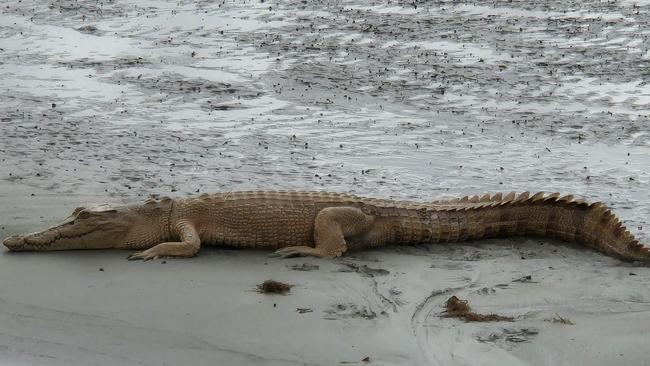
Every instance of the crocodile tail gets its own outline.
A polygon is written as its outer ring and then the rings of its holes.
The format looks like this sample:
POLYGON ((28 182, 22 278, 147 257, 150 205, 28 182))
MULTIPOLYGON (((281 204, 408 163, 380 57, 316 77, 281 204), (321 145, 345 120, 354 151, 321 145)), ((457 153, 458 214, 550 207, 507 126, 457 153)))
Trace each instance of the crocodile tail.
POLYGON ((481 197, 464 197, 448 203, 451 211, 465 211, 474 212, 473 226, 481 228, 478 230, 469 228, 466 232, 465 238, 474 239, 489 237, 499 237, 529 235, 554 238, 566 241, 577 242, 611 256, 624 260, 650 262, 650 248, 641 244, 612 212, 601 202, 590 203, 570 195, 561 197, 559 193, 545 195, 542 191, 531 196, 527 191, 518 195, 511 193, 504 196, 500 193, 492 196, 488 195, 481 197))
POLYGON ((586 211, 583 226, 578 240, 585 245, 591 247, 608 255, 630 261, 639 261, 650 262, 650 249, 642 244, 636 239, 616 216, 603 203, 597 202, 589 205, 586 211))

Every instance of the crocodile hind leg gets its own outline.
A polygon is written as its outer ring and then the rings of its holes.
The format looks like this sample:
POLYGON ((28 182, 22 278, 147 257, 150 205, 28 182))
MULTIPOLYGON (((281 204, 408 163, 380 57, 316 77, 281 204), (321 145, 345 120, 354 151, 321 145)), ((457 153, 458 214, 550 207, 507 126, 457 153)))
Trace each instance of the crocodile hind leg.
POLYGON ((347 250, 346 237, 354 236, 366 233, 371 229, 374 221, 374 217, 363 213, 360 209, 352 207, 331 207, 323 209, 319 212, 315 220, 314 227, 314 247, 306 246, 292 246, 279 249, 275 253, 283 257, 306 256, 311 256, 330 259, 340 256, 347 250))

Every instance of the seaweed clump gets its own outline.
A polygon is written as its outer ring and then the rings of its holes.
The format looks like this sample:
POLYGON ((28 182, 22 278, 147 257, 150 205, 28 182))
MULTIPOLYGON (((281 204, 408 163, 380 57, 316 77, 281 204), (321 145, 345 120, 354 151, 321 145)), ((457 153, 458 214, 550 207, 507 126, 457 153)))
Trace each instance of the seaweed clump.
POLYGON ((261 293, 265 293, 266 294, 270 293, 277 294, 286 295, 294 285, 284 283, 277 281, 271 280, 267 280, 257 286, 257 290, 261 293))
POLYGON ((468 322, 481 322, 504 321, 514 321, 514 318, 495 314, 479 314, 472 311, 468 303, 468 300, 462 300, 455 296, 451 296, 445 303, 445 311, 444 317, 452 317, 462 319, 468 322))

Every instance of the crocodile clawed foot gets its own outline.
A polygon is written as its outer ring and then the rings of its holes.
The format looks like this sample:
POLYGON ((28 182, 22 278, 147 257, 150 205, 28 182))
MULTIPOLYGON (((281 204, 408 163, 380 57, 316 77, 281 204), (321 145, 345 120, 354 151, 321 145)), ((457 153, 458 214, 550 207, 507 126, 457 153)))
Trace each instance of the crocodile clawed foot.
POLYGON ((291 246, 289 247, 282 248, 274 252, 276 254, 283 258, 299 257, 304 256, 313 256, 320 257, 321 255, 320 251, 312 247, 304 246, 291 246))
POLYGON ((316 248, 311 247, 307 246, 291 246, 289 247, 282 248, 274 252, 274 254, 284 258, 311 256, 321 258, 333 258, 336 256, 329 255, 316 248))
POLYGON ((158 259, 162 257, 149 249, 144 251, 134 253, 128 256, 127 259, 131 261, 136 260, 144 260, 142 261, 154 260, 158 259))

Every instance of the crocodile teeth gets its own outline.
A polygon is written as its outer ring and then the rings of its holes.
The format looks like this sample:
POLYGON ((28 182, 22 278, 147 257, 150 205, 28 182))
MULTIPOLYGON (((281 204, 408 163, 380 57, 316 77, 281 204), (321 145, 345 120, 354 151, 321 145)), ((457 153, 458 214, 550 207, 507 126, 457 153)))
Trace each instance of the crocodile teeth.
POLYGON ((52 245, 58 241, 64 239, 75 239, 87 235, 91 231, 79 234, 73 235, 65 235, 59 232, 55 234, 53 239, 45 241, 40 241, 43 239, 39 237, 33 238, 28 237, 24 238, 25 243, 32 246, 41 247, 47 247, 52 245))

